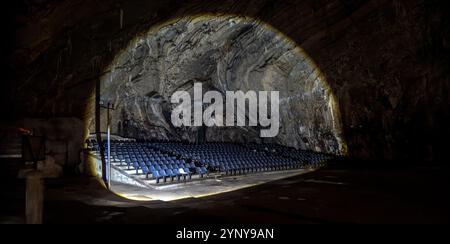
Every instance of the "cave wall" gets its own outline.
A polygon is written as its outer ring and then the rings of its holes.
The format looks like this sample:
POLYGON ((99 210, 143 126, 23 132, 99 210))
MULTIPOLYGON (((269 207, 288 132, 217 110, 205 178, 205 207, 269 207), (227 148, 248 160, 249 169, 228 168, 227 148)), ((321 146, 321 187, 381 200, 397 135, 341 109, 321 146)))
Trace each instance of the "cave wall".
POLYGON ((441 160, 445 157, 449 129, 447 125, 449 121, 449 56, 450 49, 449 12, 444 1, 431 0, 391 1, 386 0, 310 1, 274 1, 270 0, 236 1, 180 1, 176 0, 160 1, 142 1, 138 0, 122 1, 44 1, 19 1, 12 11, 15 17, 7 22, 11 33, 4 42, 9 45, 4 58, 5 80, 2 84, 2 119, 73 117, 85 119, 91 116, 85 107, 89 104, 94 85, 118 52, 124 49, 136 35, 146 32, 153 26, 177 17, 207 13, 223 13, 249 16, 266 22, 296 42, 314 61, 322 71, 336 96, 342 116, 343 129, 348 146, 349 155, 356 158, 377 159, 441 160), (120 20, 121 12, 123 16, 122 25, 120 20))
MULTIPOLYGON (((133 40, 129 46, 117 56, 101 78, 101 99, 116 104, 116 110, 112 112, 112 133, 128 137, 143 139, 176 140, 220 142, 269 142, 302 149, 341 155, 345 154, 346 147, 341 130, 340 115, 331 90, 321 72, 303 50, 285 36, 258 20, 233 16, 188 16, 157 27, 133 40), (260 130, 256 127, 187 127, 177 128, 172 124, 171 115, 176 106, 170 102, 172 95, 177 91, 188 91, 193 99, 193 88, 195 83, 202 83, 203 94, 209 91, 219 91, 225 97, 226 91, 280 91, 280 133, 274 138, 260 138, 260 130)), ((90 130, 95 131, 95 118, 91 123, 90 130)), ((246 110, 248 116, 248 106, 246 110)))
MULTIPOLYGON (((86 135, 86 127, 84 121, 75 117, 60 117, 56 118, 26 118, 18 120, 5 122, 0 123, 0 153, 10 155, 20 155, 22 150, 22 136, 18 129, 28 130, 37 136, 45 136, 45 160, 38 162, 38 167, 43 173, 45 178, 57 178, 64 175, 64 171, 68 173, 80 172, 80 165, 81 153, 84 146, 83 142, 86 135)), ((23 178, 28 171, 23 171, 19 172, 22 166, 22 160, 17 160, 8 176, 23 178)), ((0 162, 2 164, 7 163, 1 159, 0 162)), ((0 173, 4 176, 5 171, 0 173)))

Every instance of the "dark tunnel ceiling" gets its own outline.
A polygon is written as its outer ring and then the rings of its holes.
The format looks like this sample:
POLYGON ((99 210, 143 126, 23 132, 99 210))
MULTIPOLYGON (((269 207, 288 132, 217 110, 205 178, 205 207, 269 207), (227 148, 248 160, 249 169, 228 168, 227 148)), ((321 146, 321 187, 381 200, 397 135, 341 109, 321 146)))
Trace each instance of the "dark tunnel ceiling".
POLYGON ((272 1, 268 0, 238 1, 170 1, 93 1, 81 0, 77 1, 33 1, 16 16, 13 36, 15 40, 7 58, 10 81, 2 84, 2 110, 13 118, 34 117, 44 118, 57 117, 87 117, 84 113, 93 85, 117 52, 123 48, 137 35, 144 32, 154 25, 176 17, 209 13, 223 13, 249 16, 266 22, 298 43, 312 58, 325 75, 338 101, 342 116, 343 127, 351 156, 370 159, 385 158, 406 158, 439 159, 446 150, 442 142, 448 134, 449 108, 448 86, 449 82, 448 60, 450 44, 448 10, 439 5, 439 1, 414 0, 410 1, 272 1), (119 25, 121 8, 124 14, 123 30, 119 25))

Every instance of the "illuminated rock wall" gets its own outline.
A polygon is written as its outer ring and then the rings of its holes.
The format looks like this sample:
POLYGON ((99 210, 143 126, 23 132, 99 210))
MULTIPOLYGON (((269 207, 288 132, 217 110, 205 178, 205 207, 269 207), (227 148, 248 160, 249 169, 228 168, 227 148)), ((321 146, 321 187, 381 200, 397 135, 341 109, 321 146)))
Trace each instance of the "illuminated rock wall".
POLYGON ((338 109, 331 91, 320 71, 301 48, 277 31, 258 21, 247 18, 208 16, 178 19, 169 24, 154 28, 148 33, 136 39, 115 60, 108 68, 101 80, 102 84, 101 98, 118 105, 112 116, 113 133, 125 136, 144 139, 160 139, 198 141, 261 142, 258 129, 254 127, 243 127, 209 128, 203 127, 175 128, 172 124, 170 116, 174 107, 170 102, 171 95, 176 91, 184 90, 193 93, 193 83, 198 82, 203 83, 203 92, 214 90, 224 94, 228 91, 280 91, 280 107, 281 127, 279 136, 264 141, 305 149, 337 154, 343 153, 344 148, 338 109))

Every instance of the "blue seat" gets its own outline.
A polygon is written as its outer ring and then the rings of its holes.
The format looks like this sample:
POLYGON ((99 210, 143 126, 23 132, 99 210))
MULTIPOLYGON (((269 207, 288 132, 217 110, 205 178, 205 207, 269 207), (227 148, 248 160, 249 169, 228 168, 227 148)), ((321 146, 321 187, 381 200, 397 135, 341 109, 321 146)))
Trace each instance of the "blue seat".
POLYGON ((131 164, 132 164, 130 159, 126 159, 125 162, 127 164, 128 170, 130 170, 131 164))
POLYGON ((169 177, 166 172, 165 170, 162 170, 158 171, 158 172, 162 179, 164 179, 164 182, 167 182, 167 178, 169 177))
POLYGON ((180 169, 178 169, 174 168, 172 171, 173 175, 178 178, 177 179, 179 182, 180 180, 183 175, 180 171, 180 169))
POLYGON ((167 175, 169 176, 167 177, 170 177, 173 182, 174 180, 174 178, 178 175, 170 169, 166 169, 168 170, 165 170, 167 175))
POLYGON ((205 170, 204 167, 197 167, 196 169, 196 173, 200 175, 202 179, 203 177, 204 179, 204 176, 207 172, 206 168, 205 170), (206 169, 206 173, 205 171, 206 169))
POLYGON ((140 169, 140 166, 138 162, 133 162, 133 167, 136 171, 136 174, 138 174, 138 170, 140 169))
POLYGON ((150 173, 150 170, 146 167, 148 166, 142 166, 141 168, 143 172, 146 176, 147 180, 150 173))
POLYGON ((161 175, 158 171, 154 171, 153 173, 152 171, 152 175, 156 180, 157 184, 159 184, 161 178, 162 179, 165 177, 161 176, 161 175))

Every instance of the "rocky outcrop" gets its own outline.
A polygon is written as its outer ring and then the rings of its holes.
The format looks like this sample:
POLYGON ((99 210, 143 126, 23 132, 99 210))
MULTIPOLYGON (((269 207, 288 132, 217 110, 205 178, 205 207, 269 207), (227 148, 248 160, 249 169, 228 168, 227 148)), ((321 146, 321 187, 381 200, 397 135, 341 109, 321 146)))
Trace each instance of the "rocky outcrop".
POLYGON ((211 127, 175 128, 170 119, 174 106, 169 101, 175 91, 192 91, 194 83, 203 83, 203 91, 219 91, 222 95, 229 91, 280 91, 280 103, 281 129, 279 136, 265 141, 303 149, 343 155, 345 146, 342 134, 338 108, 328 84, 321 72, 303 50, 285 36, 261 22, 253 19, 222 15, 218 16, 185 17, 168 24, 153 28, 150 32, 140 36, 121 52, 108 68, 101 80, 101 98, 118 105, 112 115, 113 133, 144 139, 163 139, 176 140, 181 138, 193 142, 198 141, 261 142, 258 127, 211 127))

